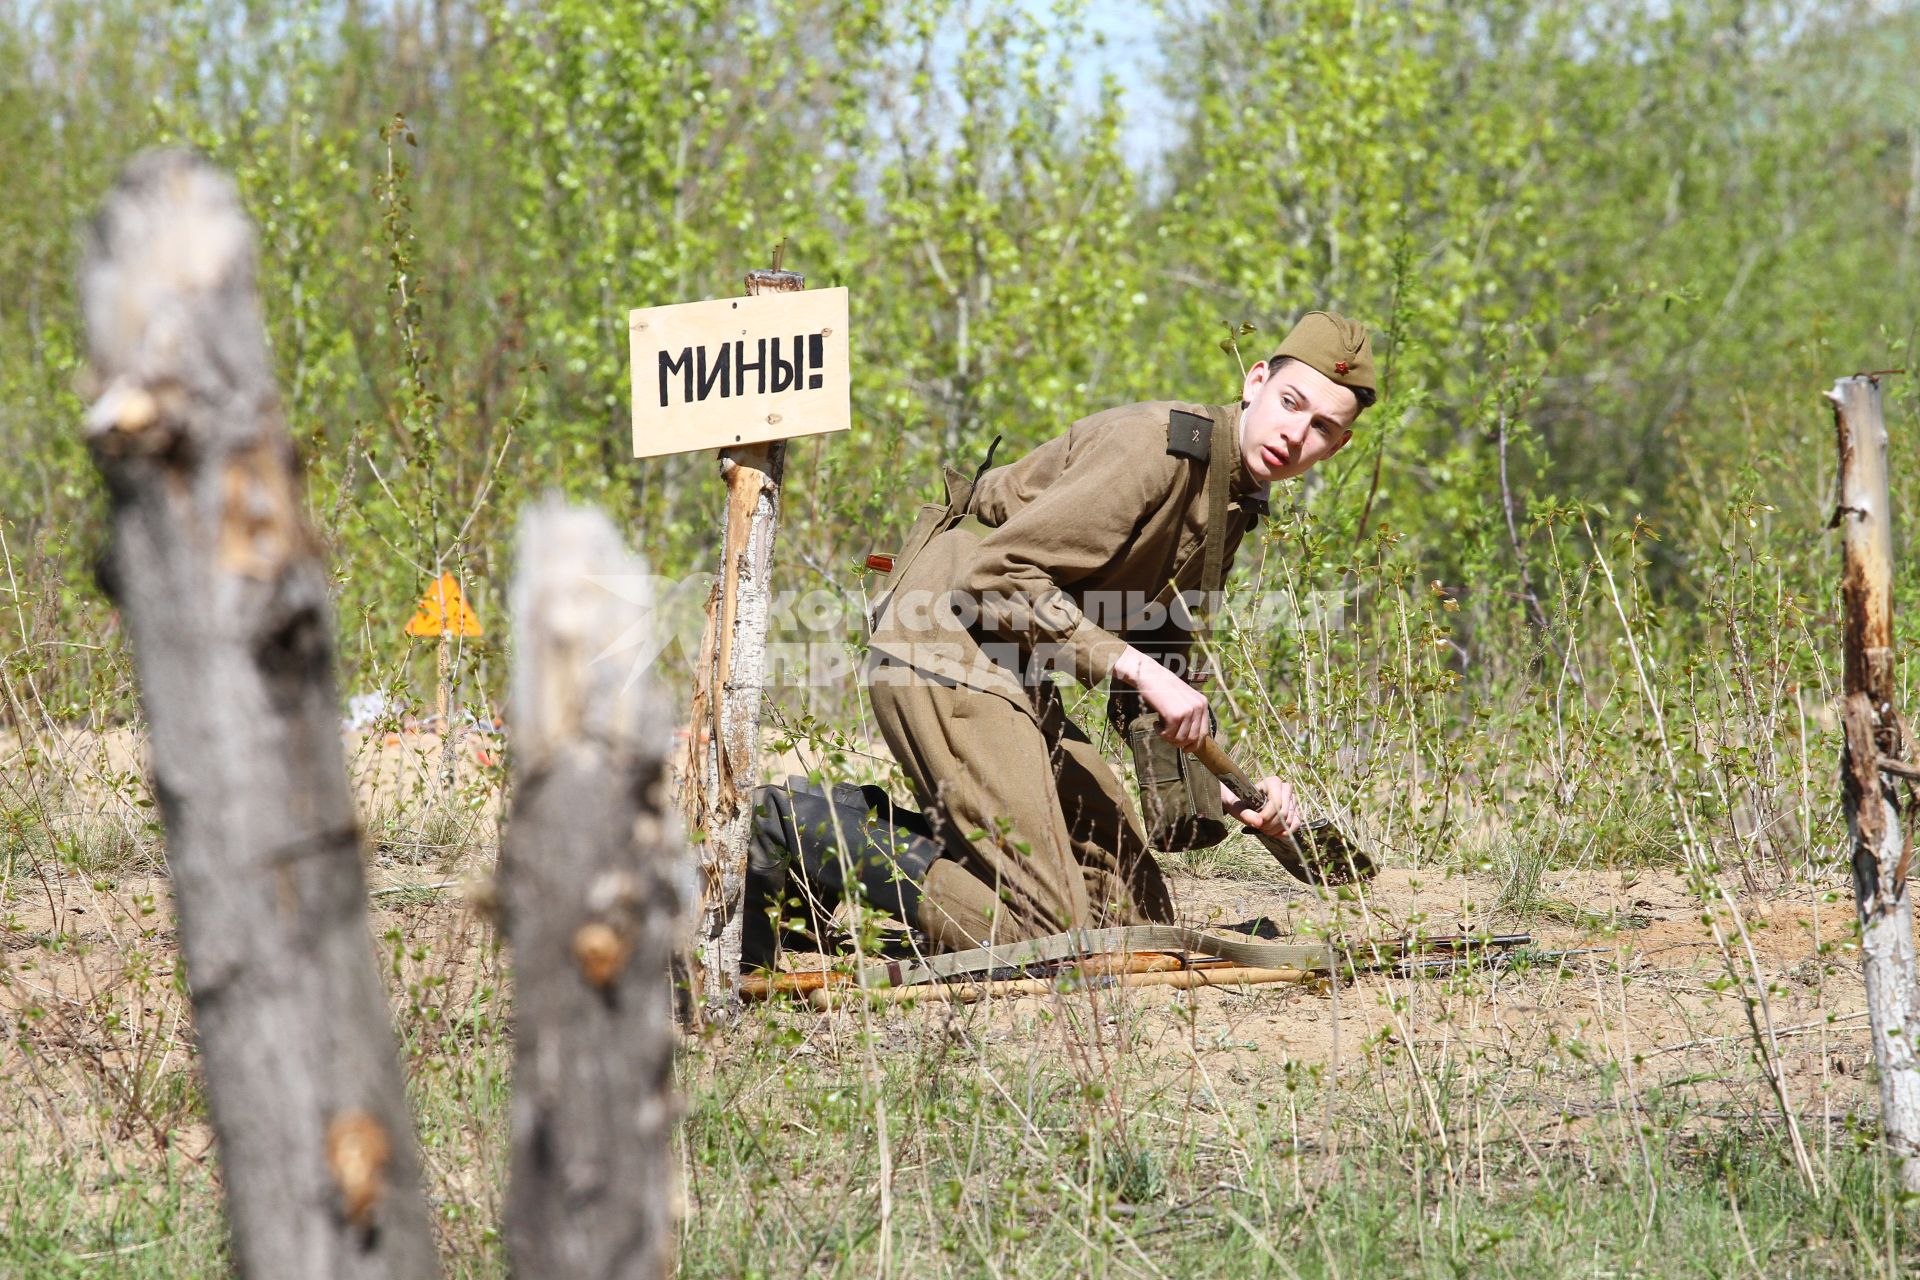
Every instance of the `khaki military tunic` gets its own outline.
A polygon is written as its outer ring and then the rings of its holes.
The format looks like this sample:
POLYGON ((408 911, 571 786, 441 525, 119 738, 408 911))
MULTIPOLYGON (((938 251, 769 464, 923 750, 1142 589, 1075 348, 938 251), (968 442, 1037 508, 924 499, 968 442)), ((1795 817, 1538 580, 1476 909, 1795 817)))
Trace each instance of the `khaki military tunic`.
POLYGON ((987 472, 973 489, 964 522, 933 537, 911 560, 899 563, 875 609, 870 676, 875 719, 947 848, 923 884, 922 927, 939 946, 971 946, 1105 924, 1171 920, 1174 905, 1114 769, 1065 713, 1050 672, 1067 672, 1091 687, 1105 679, 1129 643, 1174 663, 1185 655, 1190 622, 1175 592, 1195 592, 1202 574, 1208 505, 1205 462, 1169 452, 1169 419, 1176 411, 1221 423, 1233 445, 1224 562, 1267 505, 1237 448, 1240 408, 1153 401, 1094 414, 1009 466, 987 472))

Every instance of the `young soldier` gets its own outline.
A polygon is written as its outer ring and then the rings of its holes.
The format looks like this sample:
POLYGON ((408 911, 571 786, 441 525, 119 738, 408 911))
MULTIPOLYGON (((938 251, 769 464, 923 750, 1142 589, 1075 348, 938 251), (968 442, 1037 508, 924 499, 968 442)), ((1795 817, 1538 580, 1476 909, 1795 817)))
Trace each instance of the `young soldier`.
MULTIPOLYGON (((1177 593, 1214 592, 1244 534, 1267 510, 1270 484, 1302 474, 1346 445, 1356 416, 1375 399, 1374 365, 1367 331, 1336 314, 1313 312, 1301 319, 1271 357, 1247 370, 1238 406, 1158 402, 1125 406, 1090 416, 1017 462, 970 480, 948 469, 949 503, 925 508, 875 609, 870 692, 878 726, 932 822, 943 853, 920 876, 917 922, 934 946, 958 948, 1112 924, 1171 921, 1173 902, 1118 776, 1065 711, 1049 670, 1066 670, 1090 687, 1108 679, 1162 717, 1161 737, 1182 748, 1196 747, 1211 729, 1207 698, 1183 676, 1193 620, 1177 593)), ((1281 836, 1301 822, 1290 785, 1269 776, 1257 812, 1223 799, 1252 829, 1281 836)))

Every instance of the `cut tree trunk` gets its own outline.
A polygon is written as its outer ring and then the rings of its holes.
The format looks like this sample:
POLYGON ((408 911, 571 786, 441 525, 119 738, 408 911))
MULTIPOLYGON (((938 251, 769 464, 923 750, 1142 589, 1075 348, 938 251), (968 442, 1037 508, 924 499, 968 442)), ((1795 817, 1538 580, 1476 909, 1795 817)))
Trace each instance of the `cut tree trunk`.
POLYGON ((326 573, 303 515, 293 447, 275 390, 256 292, 254 237, 228 179, 188 152, 153 152, 128 165, 95 221, 80 281, 93 366, 102 393, 85 418, 88 442, 110 492, 112 533, 102 572, 132 642, 195 1022, 239 1274, 264 1279, 433 1276, 437 1265, 389 1012, 369 937, 359 835, 342 752, 326 573))
MULTIPOLYGON (((721 577, 709 605, 692 706, 693 772, 688 788, 689 828, 705 836, 698 848, 699 911, 693 942, 692 999, 710 1019, 726 1017, 738 1009, 743 925, 741 910, 753 826, 752 793, 758 778, 759 732, 772 592, 771 581, 786 445, 777 441, 724 450, 720 468, 728 490, 721 577)), ((748 273, 748 295, 804 289, 803 275, 773 270, 748 273)))
POLYGON ((1901 720, 1894 707, 1895 675, 1892 616, 1892 546, 1886 436, 1879 385, 1872 377, 1840 378, 1828 396, 1834 407, 1840 465, 1838 506, 1833 519, 1843 533, 1844 682, 1842 788, 1850 840, 1851 863, 1862 936, 1862 953, 1869 1017, 1883 1110, 1883 1131, 1905 1189, 1920 1191, 1920 1006, 1915 983, 1915 944, 1906 852, 1894 779, 1883 775, 1879 760, 1904 761, 1906 748, 1901 720))
POLYGON ((674 1027, 669 977, 687 869, 667 816, 668 713, 633 662, 621 660, 647 624, 649 605, 639 594, 645 571, 601 514, 548 504, 528 513, 522 523, 513 596, 515 639, 511 697, 515 799, 500 858, 502 900, 515 962, 515 1056, 507 1239, 516 1274, 526 1277, 665 1277, 672 1267, 676 1194, 671 1146, 674 1027))

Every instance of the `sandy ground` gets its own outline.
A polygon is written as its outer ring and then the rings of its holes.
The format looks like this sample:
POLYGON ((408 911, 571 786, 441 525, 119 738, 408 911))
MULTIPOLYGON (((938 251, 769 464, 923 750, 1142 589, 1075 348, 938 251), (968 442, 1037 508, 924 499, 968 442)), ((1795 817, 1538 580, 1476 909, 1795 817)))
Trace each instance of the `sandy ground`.
MULTIPOLYGON (((1562 1128, 1604 1112, 1683 1102, 1703 1122, 1775 1113, 1777 1105, 1758 1066, 1739 983, 1729 981, 1728 954, 1747 988, 1768 992, 1757 1019, 1777 1058, 1787 1099, 1808 1132, 1836 1132, 1847 1117, 1877 1108, 1850 896, 1798 885, 1737 900, 1746 942, 1727 911, 1718 917, 1724 951, 1683 878, 1670 873, 1586 873, 1548 886, 1567 922, 1520 921, 1490 909, 1498 887, 1488 878, 1388 869, 1352 901, 1329 902, 1276 874, 1272 880, 1174 878, 1188 921, 1215 926, 1266 916, 1293 937, 1395 938, 1417 929, 1432 937, 1474 930, 1532 933, 1534 954, 1522 961, 1408 977, 1373 972, 1334 988, 1325 983, 1182 991, 1118 986, 965 1005, 929 1000, 878 1014, 883 1034, 905 1049, 930 1025, 1030 1053, 1138 1056, 1179 1105, 1224 1112, 1285 1099, 1297 1073, 1331 1074, 1345 1089, 1377 1088, 1385 1071, 1403 1077, 1396 1097, 1424 1097, 1436 1111, 1465 1106, 1514 1114, 1545 1115, 1562 1128), (1596 1093, 1596 1064, 1613 1064, 1612 1085, 1596 1093), (1754 987, 1747 942, 1761 977, 1754 987)), ((856 1010, 794 1015, 822 1046, 847 1042, 856 1010)), ((790 957, 790 968, 818 964, 815 957, 790 957)))
MULTIPOLYGON (((1798 884, 1735 898, 1741 925, 1724 906, 1711 927, 1683 878, 1671 872, 1585 872, 1548 879, 1552 919, 1515 920, 1495 910, 1499 886, 1487 877, 1392 867, 1350 900, 1323 898, 1279 874, 1254 878, 1173 877, 1186 921, 1215 929, 1264 916, 1285 936, 1393 939, 1409 933, 1530 932, 1543 958, 1414 977, 1369 974, 1347 984, 1177 991, 1103 987, 960 1007, 931 999, 874 1014, 884 1042, 907 1046, 933 1023, 998 1044, 1056 1046, 1063 1023, 1098 1028, 1096 1051, 1138 1054, 1205 1106, 1274 1093, 1290 1070, 1332 1070, 1343 1085, 1362 1086, 1386 1055, 1430 1092, 1464 1078, 1486 1105, 1543 1104, 1564 1116, 1629 1105, 1684 1084, 1699 1103, 1750 1112, 1770 1105, 1741 992, 1765 990, 1759 1019, 1795 1111, 1812 1116, 1873 1110, 1869 1049, 1850 895, 1837 868, 1831 886, 1798 884), (1586 1063, 1618 1063, 1616 1097, 1595 1097, 1586 1063)), ((185 1003, 172 979, 177 952, 165 878, 154 873, 85 877, 55 874, 16 875, 0 911, 0 1016, 39 1052, 3 1056, 0 1084, 42 1096, 69 1087, 112 1091, 189 1061, 185 1003)), ((508 976, 484 913, 470 907, 470 888, 483 885, 492 853, 409 847, 404 840, 371 845, 367 862, 372 933, 422 947, 451 995, 508 976)), ((439 739, 421 735, 347 739, 364 814, 394 813, 437 783, 439 739)), ((467 809, 490 831, 500 778, 499 743, 475 734, 457 744, 467 809)), ((826 1052, 843 1043, 857 1011, 814 1012, 784 1001, 773 1013, 826 1052)), ((129 744, 110 737, 92 745, 102 777, 139 765, 129 744)), ((27 1122, 19 1097, 0 1117, 27 1122)))
MULTIPOLYGON (((1328 902, 1277 875, 1273 881, 1173 878, 1184 918, 1213 929, 1265 916, 1287 937, 1398 938, 1417 928, 1432 937, 1476 930, 1531 933, 1544 958, 1411 978, 1369 973, 1346 983, 1337 995, 1323 984, 1182 992, 1109 988, 1077 996, 1148 1009, 1193 1002, 1233 1037, 1310 1062, 1329 1059, 1336 1034, 1350 1046, 1380 1034, 1469 1035, 1516 1058, 1539 1052, 1543 1041, 1599 1037, 1620 1056, 1661 1057, 1695 1046, 1706 1053, 1727 1036, 1734 1058, 1748 1054, 1740 998, 1724 985, 1728 965, 1692 895, 1677 875, 1642 871, 1626 885, 1618 874, 1586 875, 1556 887, 1556 898, 1589 914, 1572 924, 1516 920, 1489 909, 1496 885, 1475 876, 1427 874, 1390 867, 1351 902, 1328 902)), ((17 1011, 23 996, 89 1001, 116 985, 117 972, 134 957, 164 974, 173 961, 174 939, 164 877, 144 875, 117 882, 56 879, 24 888, 0 916, 0 938, 14 981, 0 986, 0 1007, 17 1011), (52 951, 42 944, 59 935, 81 945, 52 951)), ((1805 1070, 1825 1043, 1833 1066, 1850 1075, 1865 1063, 1864 1006, 1849 898, 1797 886, 1741 902, 1741 915, 1770 994, 1769 1011, 1793 1070, 1805 1070)), ((440 956, 485 947, 487 925, 466 903, 469 889, 483 882, 470 872, 376 861, 369 866, 370 908, 376 936, 393 927, 438 934, 440 956)), ((971 1005, 967 1014, 1016 1032, 1060 996, 971 1005)), ((1737 962, 1746 956, 1728 916, 1719 917, 1737 962)), ((817 957, 789 956, 788 968, 811 968, 817 957)), ((918 1016, 936 1001, 899 1016, 918 1016)))

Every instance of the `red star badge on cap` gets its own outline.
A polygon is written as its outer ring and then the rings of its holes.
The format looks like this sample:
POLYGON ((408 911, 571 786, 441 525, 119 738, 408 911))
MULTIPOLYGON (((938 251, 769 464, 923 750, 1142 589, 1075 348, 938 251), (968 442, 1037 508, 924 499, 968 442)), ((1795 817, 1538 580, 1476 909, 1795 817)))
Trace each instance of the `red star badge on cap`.
POLYGON ((1344 375, 1348 373, 1350 369, 1350 364, 1346 361, 1336 361, 1334 367, 1337 374, 1344 375))

